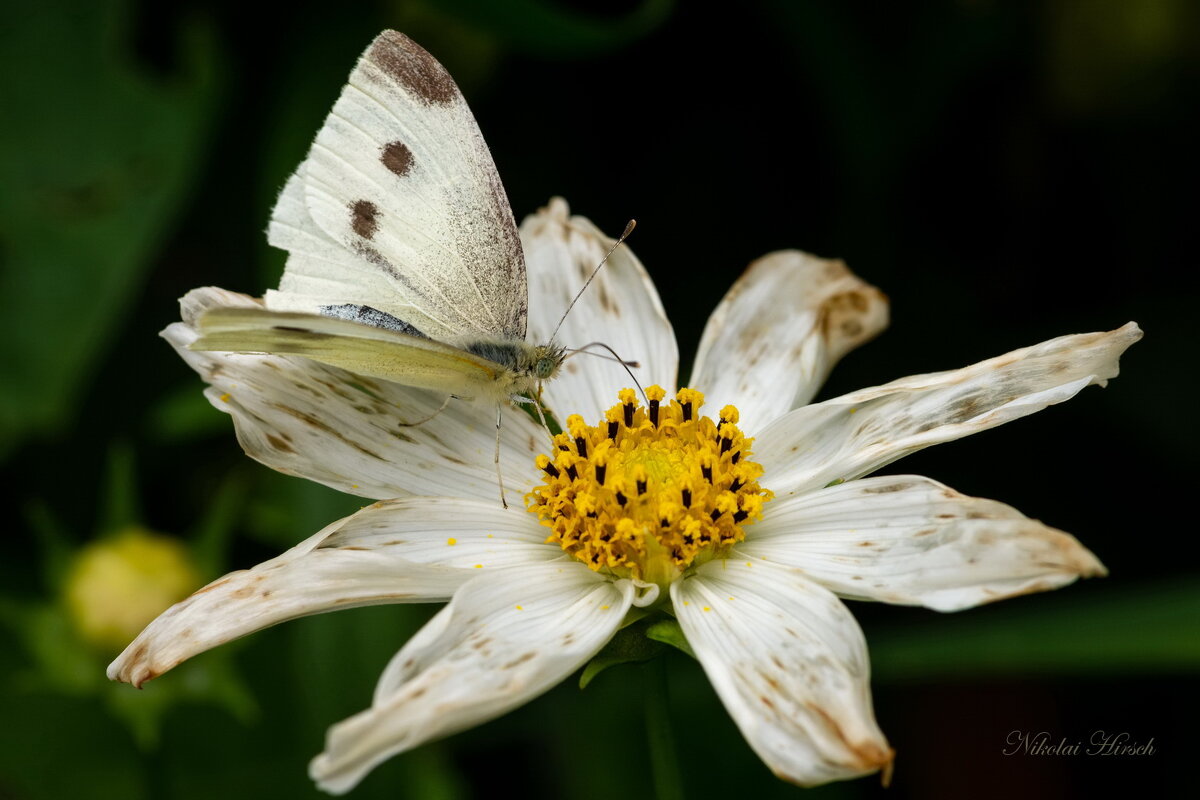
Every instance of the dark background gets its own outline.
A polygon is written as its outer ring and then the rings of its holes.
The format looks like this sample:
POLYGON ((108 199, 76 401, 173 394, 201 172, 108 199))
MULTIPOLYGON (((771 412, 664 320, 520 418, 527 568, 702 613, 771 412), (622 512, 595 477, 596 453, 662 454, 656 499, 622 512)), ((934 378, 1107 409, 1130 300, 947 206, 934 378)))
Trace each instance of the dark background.
MULTIPOLYGON (((1126 355, 1119 379, 1016 424, 917 454, 888 469, 928 475, 967 493, 998 499, 1080 538, 1112 571, 1109 578, 954 615, 853 603, 871 646, 877 716, 898 754, 890 797, 1075 797, 1116 789, 1166 797, 1193 785, 1200 599, 1196 586, 1195 420, 1198 8, 1187 0, 879 3, 487 2, 295 3, 270 14, 247 3, 17 2, 0 28, 0 297, 4 304, 0 452, 13 493, 0 592, 0 797, 316 797, 304 771, 329 725, 364 706, 382 665, 432 609, 378 607, 294 622, 200 658, 139 694, 98 677, 111 654, 77 640, 60 598, 75 553, 132 521, 186 540, 207 578, 269 557, 359 504, 250 463, 237 449, 227 418, 206 407, 199 381, 155 334, 177 316, 176 297, 201 284, 258 294, 276 282, 283 260, 262 235, 275 194, 304 153, 361 49, 385 26, 403 30, 440 58, 461 84, 492 150, 518 220, 557 193, 611 234, 638 218, 631 245, 654 278, 680 341, 684 376, 708 313, 751 259, 787 246, 841 259, 892 298, 892 329, 839 366, 819 399, 917 372, 951 369, 1056 336, 1141 323, 1147 337, 1126 355), (1014 729, 1085 742, 1097 729, 1154 741, 1155 754, 1138 757, 1002 755, 1014 729)), ((569 682, 508 717, 385 763, 356 790, 355 797, 491 797, 506 789, 531 797, 652 796, 643 717, 645 668, 625 665, 601 676, 583 693, 569 682)), ((694 661, 672 653, 666 667, 687 797, 789 797, 802 791, 775 780, 738 735, 694 661)), ((819 798, 880 796, 876 777, 815 790, 819 798)))

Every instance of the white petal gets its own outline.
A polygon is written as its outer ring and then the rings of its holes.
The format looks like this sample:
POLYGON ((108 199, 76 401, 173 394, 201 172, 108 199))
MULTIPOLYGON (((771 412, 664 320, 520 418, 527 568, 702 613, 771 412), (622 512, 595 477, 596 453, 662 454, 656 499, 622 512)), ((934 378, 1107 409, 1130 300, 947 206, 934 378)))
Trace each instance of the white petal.
POLYGON ((765 427, 756 438, 753 457, 766 469, 762 484, 780 496, 814 490, 835 481, 857 478, 929 445, 953 440, 1036 412, 1050 405, 1065 401, 1090 384, 1103 385, 1118 374, 1118 360, 1123 351, 1143 336, 1136 324, 1131 323, 1111 332, 1064 336, 954 371, 912 376, 795 410, 765 427))
POLYGON ((385 549, 408 561, 473 570, 492 570, 567 558, 559 544, 546 544, 548 529, 540 525, 535 517, 521 507, 499 508, 495 500, 469 500, 441 497, 415 497, 378 502, 347 518, 321 545, 326 548, 363 549, 385 549))
POLYGON ((196 654, 234 639, 284 621, 321 612, 373 604, 444 601, 482 569, 501 568, 562 558, 561 548, 543 543, 545 536, 533 517, 523 510, 498 508, 494 502, 420 497, 378 503, 333 524, 288 551, 249 570, 237 571, 218 579, 157 617, 109 667, 108 677, 139 686, 196 654))
POLYGON ((583 664, 613 636, 630 605, 635 587, 627 580, 615 584, 575 561, 485 573, 462 587, 451 602, 403 647, 383 673, 371 708, 334 726, 329 732, 325 751, 313 760, 309 772, 324 790, 338 794, 351 790, 376 764, 425 742, 490 720, 545 692, 583 664))
POLYGON ((755 261, 730 289, 708 320, 700 345, 690 385, 706 394, 706 406, 711 416, 730 402, 739 408, 742 428, 750 434, 763 428, 768 422, 811 400, 837 361, 854 348, 877 336, 888 324, 888 302, 883 293, 854 275, 842 261, 821 259, 796 250, 774 252, 755 261))
MULTIPOLYGON (((659 383, 670 394, 674 392, 679 358, 675 337, 652 281, 626 242, 614 252, 566 318, 555 340, 574 349, 598 340, 605 343, 624 359, 637 361, 640 366, 631 370, 643 386, 659 383)), ((570 217, 566 201, 554 197, 547 206, 524 220, 520 229, 526 257, 530 292, 528 340, 538 344, 547 341, 567 308, 614 242, 583 216, 570 217)), ((569 414, 580 413, 590 425, 600 420, 605 410, 617 403, 617 390, 633 385, 625 368, 611 360, 581 353, 568 359, 558 377, 546 384, 545 398, 562 423, 569 414)), ((589 351, 608 357, 609 353, 601 347, 589 351)))
POLYGON ((869 666, 865 641, 858 625, 844 605, 831 593, 807 579, 800 571, 757 561, 752 565, 730 559, 709 562, 671 587, 674 610, 691 645, 725 707, 752 748, 778 777, 805 786, 866 774, 888 766, 894 756, 873 716, 869 686, 869 666))
POLYGON ((1021 594, 1057 588, 1083 577, 1103 575, 1107 572, 1095 556, 1070 535, 1031 519, 1003 503, 965 496, 937 482, 918 476, 878 476, 772 502, 766 508, 763 520, 748 530, 748 539, 738 546, 738 554, 800 568, 814 580, 844 597, 927 607, 941 611, 954 611, 1021 594))
MULTIPOLYGON (((215 407, 233 416, 240 444, 249 456, 277 470, 313 480, 346 492, 373 498, 398 497, 406 494, 464 496, 498 501, 498 480, 493 463, 495 447, 495 406, 452 400, 441 414, 416 427, 402 427, 401 422, 419 420, 433 413, 445 398, 424 391, 363 377, 302 358, 270 355, 188 351, 187 346, 197 336, 188 324, 203 307, 256 304, 254 299, 214 288, 192 290, 181 302, 185 322, 171 325, 161 334, 210 385, 206 394, 215 407)), ((503 415, 501 466, 510 503, 529 491, 537 479, 532 459, 545 448, 545 432, 523 412, 512 408, 503 415)))

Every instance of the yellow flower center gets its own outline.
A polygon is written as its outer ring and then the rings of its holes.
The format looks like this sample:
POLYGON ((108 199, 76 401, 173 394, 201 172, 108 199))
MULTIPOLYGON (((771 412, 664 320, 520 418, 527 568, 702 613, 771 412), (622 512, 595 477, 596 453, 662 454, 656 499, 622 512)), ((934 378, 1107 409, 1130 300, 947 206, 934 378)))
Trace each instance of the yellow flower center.
POLYGON ((744 539, 743 528, 761 516, 763 504, 773 496, 758 484, 763 468, 749 459, 751 443, 736 426, 739 414, 734 406, 725 406, 717 422, 697 413, 705 397, 698 391, 682 388, 668 405, 661 404, 667 393, 656 385, 646 389, 648 406, 642 407, 632 389, 623 389, 600 425, 588 426, 578 414, 567 418, 567 430, 555 437, 553 457, 540 454, 535 461, 546 477, 527 497, 528 509, 553 531, 548 539, 593 569, 666 587, 692 565, 727 556, 731 546, 744 539))

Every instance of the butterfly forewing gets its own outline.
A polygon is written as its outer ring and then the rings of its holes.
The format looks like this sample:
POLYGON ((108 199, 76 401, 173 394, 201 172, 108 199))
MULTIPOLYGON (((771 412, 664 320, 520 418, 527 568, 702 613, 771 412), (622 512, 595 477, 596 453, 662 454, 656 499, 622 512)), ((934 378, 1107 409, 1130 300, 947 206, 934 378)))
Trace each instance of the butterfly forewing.
POLYGON ((363 55, 315 141, 307 159, 281 196, 272 221, 272 241, 291 251, 281 290, 268 299, 270 307, 319 311, 322 304, 367 303, 415 326, 431 337, 449 341, 484 338, 525 340, 527 296, 525 267, 515 223, 489 151, 458 88, 442 66, 406 36, 390 31, 381 34, 363 55))
POLYGON ((289 252, 287 265, 279 290, 268 290, 265 300, 268 308, 285 311, 321 312, 325 307, 349 304, 367 306, 378 309, 407 322, 428 335, 446 337, 455 335, 399 295, 385 272, 337 242, 317 226, 308 212, 305 198, 306 162, 301 164, 285 186, 275 206, 268 232, 268 240, 273 245, 289 252))
POLYGON ((271 353, 302 356, 363 375, 463 396, 490 395, 497 373, 497 365, 460 349, 429 339, 328 316, 244 307, 219 307, 204 312, 197 321, 199 338, 190 345, 190 349, 271 353))

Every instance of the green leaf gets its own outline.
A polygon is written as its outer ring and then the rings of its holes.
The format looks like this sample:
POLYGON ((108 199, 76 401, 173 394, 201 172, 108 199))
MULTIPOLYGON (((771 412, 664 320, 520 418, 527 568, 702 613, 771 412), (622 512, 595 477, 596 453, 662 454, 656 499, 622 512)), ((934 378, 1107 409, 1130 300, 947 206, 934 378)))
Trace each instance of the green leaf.
POLYGON ((124 58, 128 34, 126 0, 54 3, 16 0, 6 4, 0 24, 0 71, 15 78, 0 82, 0 108, 6 110, 0 136, 0 295, 6 303, 0 322, 0 458, 22 438, 57 430, 67 421, 79 389, 87 383, 138 290, 154 254, 180 208, 199 161, 215 106, 215 42, 206 27, 188 26, 179 48, 183 67, 177 75, 157 76, 124 58))
POLYGON ((182 442, 218 434, 229 434, 231 427, 229 415, 222 413, 212 406, 203 392, 202 387, 193 375, 181 385, 160 399, 150 412, 146 425, 148 436, 151 440, 162 443, 182 442))
POLYGON ((102 510, 99 516, 99 533, 104 536, 141 523, 138 493, 136 467, 134 454, 128 443, 119 442, 110 446, 104 483, 105 490, 101 497, 102 510))
POLYGON ((1032 596, 950 616, 936 615, 919 625, 906 625, 903 631, 868 632, 873 674, 879 680, 935 679, 965 675, 1004 674, 1031 674, 1087 675, 1176 672, 1194 673, 1200 666, 1200 582, 1193 578, 1170 583, 1142 586, 1112 587, 1101 582, 1053 596, 1032 596))

